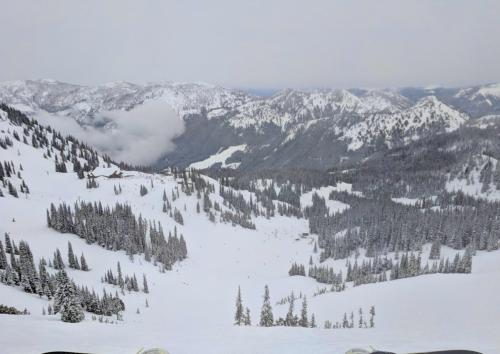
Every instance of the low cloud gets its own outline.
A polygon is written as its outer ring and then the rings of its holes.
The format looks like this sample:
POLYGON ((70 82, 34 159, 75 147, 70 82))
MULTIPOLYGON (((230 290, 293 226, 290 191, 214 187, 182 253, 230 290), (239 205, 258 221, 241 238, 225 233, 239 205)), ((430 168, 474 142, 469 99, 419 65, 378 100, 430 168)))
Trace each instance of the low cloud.
POLYGON ((44 112, 36 116, 41 123, 50 125, 64 134, 70 134, 94 147, 100 151, 107 154, 115 160, 140 165, 153 164, 166 153, 175 149, 173 139, 184 132, 184 122, 166 102, 158 101, 148 101, 132 110, 128 111, 110 111, 100 112, 93 121, 97 126, 89 125, 82 126, 70 117, 54 115, 44 112))

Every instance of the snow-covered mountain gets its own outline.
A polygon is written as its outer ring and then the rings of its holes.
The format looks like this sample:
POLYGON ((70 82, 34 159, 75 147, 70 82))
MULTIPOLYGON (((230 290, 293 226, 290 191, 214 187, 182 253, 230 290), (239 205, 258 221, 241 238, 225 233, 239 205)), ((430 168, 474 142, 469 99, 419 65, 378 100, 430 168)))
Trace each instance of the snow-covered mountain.
MULTIPOLYGON (((3 106, 0 110, 0 232, 2 244, 0 251, 0 304, 28 310, 29 315, 0 315, 0 341, 4 352, 36 353, 54 350, 117 353, 137 352, 140 348, 163 347, 176 354, 214 353, 343 353, 351 347, 372 347, 398 352, 460 348, 495 354, 499 352, 497 295, 499 291, 500 259, 497 251, 500 222, 489 214, 499 206, 479 201, 464 215, 484 218, 489 224, 473 224, 484 232, 490 230, 487 246, 479 244, 472 261, 472 274, 451 273, 449 260, 465 255, 463 247, 453 249, 446 244, 459 233, 468 235, 469 218, 464 218, 450 230, 447 221, 470 208, 462 196, 462 208, 450 207, 442 220, 438 210, 445 205, 424 206, 423 199, 397 198, 396 203, 421 204, 426 213, 414 208, 411 217, 430 216, 446 224, 438 260, 430 260, 432 246, 417 232, 418 239, 409 236, 415 229, 390 229, 393 239, 406 245, 412 264, 418 259, 423 273, 407 274, 396 280, 364 278, 368 263, 377 262, 376 272, 389 273, 383 265, 405 257, 403 249, 372 255, 367 254, 387 234, 375 233, 362 242, 363 236, 344 231, 331 235, 338 243, 320 244, 329 235, 312 233, 308 218, 323 197, 327 214, 343 215, 365 203, 384 203, 367 199, 349 183, 341 182, 316 188, 308 186, 314 179, 305 179, 300 189, 278 180, 252 179, 252 190, 235 189, 222 180, 185 171, 154 174, 124 170, 89 147, 29 120, 17 112, 3 106), (66 273, 80 287, 87 287, 91 293, 117 295, 125 305, 119 317, 94 314, 100 310, 90 307, 85 309, 85 319, 78 323, 61 323, 59 315, 48 315, 48 307, 55 302, 46 288, 39 294, 30 288, 31 279, 37 284, 58 273, 54 261, 56 248, 61 251, 66 273), (66 217, 48 220, 46 210, 64 203, 74 210, 74 203, 98 202, 101 217, 118 203, 125 204, 150 227, 143 239, 131 240, 129 235, 113 235, 126 243, 96 243, 91 235, 112 235, 114 228, 129 216, 126 212, 109 224, 102 218, 93 233, 85 231, 93 222, 78 223, 62 206, 59 212, 66 217), (289 313, 292 290, 297 298, 291 312, 299 317, 302 301, 307 298, 308 321, 313 313, 318 328, 283 326, 264 327, 258 326, 265 284, 269 286, 272 310, 277 321, 289 313), (163 242, 181 234, 187 243, 187 258, 174 263, 166 272, 163 256, 155 251, 151 225, 171 233, 163 242), (323 283, 311 276, 288 275, 295 262, 312 269, 316 266, 329 267, 328 275, 339 272, 344 289, 337 289, 332 282, 323 283), (140 281, 139 292, 104 280, 110 271, 116 275, 118 261, 124 277, 135 275, 140 281), (234 326, 237 288, 241 288, 243 305, 250 310, 252 326, 234 326), (69 266, 68 242, 77 255, 84 254, 90 270, 86 271, 69 266), (353 312, 353 328, 328 328, 328 320, 334 326, 353 312), (322 253, 329 247, 341 252, 353 246, 357 250, 338 258, 322 253), (447 264, 449 274, 428 272, 439 259, 447 264), (374 327, 369 326, 370 309, 376 307, 374 327), (30 246, 29 252, 20 247, 22 240, 30 246), (5 233, 14 246, 8 251, 5 233), (142 283, 143 274, 147 277, 148 292, 142 283), (348 274, 361 283, 346 281, 348 274), (74 220, 77 227, 64 230, 74 220), (367 326, 357 323, 363 315, 367 326), (357 271, 348 270, 355 263, 357 271), (277 191, 266 194, 271 187, 277 191)), ((451 179, 449 188, 463 189, 469 196, 476 196, 477 176, 485 174, 474 169, 468 181, 451 179)), ((383 204, 399 211, 409 210, 410 206, 383 204)), ((397 223, 396 219, 381 219, 381 226, 397 223)), ((375 222, 377 218, 368 217, 361 222, 375 222)), ((495 159, 491 169, 500 171, 495 159)), ((430 99, 420 104, 439 104, 430 99)), ((500 188, 492 187, 498 198, 500 188)), ((241 145, 234 153, 248 148, 241 145)), ((488 164, 486 156, 480 166, 488 164)), ((334 226, 338 223, 319 223, 334 226)))
POLYGON ((154 83, 142 85, 120 82, 91 87, 70 84, 47 80, 0 82, 0 100, 33 116, 49 113, 74 119, 80 124, 102 128, 105 123, 97 118, 101 112, 131 110, 150 100, 160 100, 168 103, 185 122, 185 132, 174 140, 176 149, 165 153, 157 163, 159 167, 170 165, 186 166, 207 159, 221 151, 236 146, 246 145, 247 149, 229 157, 225 164, 244 169, 267 168, 278 166, 326 168, 337 165, 342 161, 356 161, 377 149, 397 146, 428 136, 458 129, 471 119, 500 112, 500 98, 498 84, 458 89, 428 88, 410 88, 397 90, 381 89, 365 90, 361 89, 283 90, 267 98, 257 97, 239 90, 229 89, 202 83, 154 83))
POLYGON ((8 104, 22 111, 33 113, 40 110, 70 117, 84 124, 91 124, 93 118, 99 111, 130 110, 148 100, 162 99, 169 103, 183 118, 192 114, 199 114, 202 108, 208 111, 216 110, 220 108, 231 108, 241 105, 251 98, 245 93, 203 83, 156 83, 141 85, 125 82, 113 82, 98 86, 83 86, 44 79, 36 80, 4 82, 0 83, 0 101, 8 104))

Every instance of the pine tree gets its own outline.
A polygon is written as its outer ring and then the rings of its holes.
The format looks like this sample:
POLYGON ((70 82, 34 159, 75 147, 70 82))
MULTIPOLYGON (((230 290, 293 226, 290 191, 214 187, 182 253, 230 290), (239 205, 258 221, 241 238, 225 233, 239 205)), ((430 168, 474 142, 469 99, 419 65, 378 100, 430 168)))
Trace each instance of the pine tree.
POLYGON ((358 327, 361 328, 362 328, 364 322, 363 317, 363 313, 362 308, 359 308, 359 316, 358 327))
POLYGON ((302 327, 308 327, 309 323, 308 322, 307 303, 307 301, 306 296, 304 296, 302 304, 301 316, 299 324, 302 327))
POLYGON ((7 265, 7 257, 2 244, 1 239, 0 242, 0 269, 6 269, 7 265))
POLYGON ((70 268, 77 269, 80 267, 78 266, 77 265, 77 260, 73 252, 71 242, 68 242, 68 263, 70 268))
POLYGON ((342 328, 349 328, 349 323, 347 317, 347 313, 344 313, 344 314, 342 322, 342 328))
POLYGON ((464 273, 471 273, 472 267, 472 256, 474 251, 473 250, 472 245, 468 245, 465 250, 464 254, 461 261, 460 267, 460 271, 464 273))
POLYGON ((60 270, 64 269, 65 267, 65 265, 62 259, 61 253, 60 253, 59 249, 56 249, 56 251, 54 255, 53 265, 55 269, 60 270))
POLYGON ((78 299, 77 295, 76 290, 72 282, 68 277, 65 271, 63 269, 58 275, 57 284, 57 288, 56 295, 54 299, 54 308, 57 308, 61 315, 61 320, 64 322, 68 322, 72 323, 81 322, 84 318, 84 314, 78 299))
POLYGON ((435 237, 437 238, 433 241, 430 252, 429 259, 436 260, 440 259, 441 243, 439 239, 439 238, 435 237))
POLYGON ((5 252, 10 254, 12 251, 12 245, 9 234, 7 233, 5 233, 5 252))
POLYGON ((80 259, 81 270, 84 271, 89 271, 89 269, 85 258, 83 254, 83 252, 80 259))
POLYGON ((181 225, 183 225, 184 224, 183 217, 180 211, 176 208, 174 210, 174 220, 181 225))
POLYGON ((251 322, 250 311, 248 307, 247 307, 245 311, 244 321, 244 325, 247 326, 251 326, 251 322))
POLYGON ((235 322, 235 325, 240 325, 244 324, 244 311, 242 301, 241 290, 239 285, 238 289, 236 301, 235 322))
POLYGON ((118 285, 123 289, 125 284, 122 273, 121 269, 120 262, 117 263, 118 281, 118 285))
POLYGON ((269 327, 273 326, 274 322, 274 318, 273 316, 272 309, 270 301, 269 289, 267 285, 266 284, 265 289, 263 305, 261 311, 260 322, 260 326, 265 327, 269 327))
POLYGON ((314 312, 311 317, 310 328, 316 328, 317 326, 315 321, 315 317, 314 312))
POLYGON ((372 305, 369 312, 370 314, 370 328, 371 328, 375 327, 375 321, 374 323, 375 313, 376 315, 375 311, 375 307, 373 306, 372 305))
POLYGON ((145 293, 149 293, 148 285, 147 281, 146 276, 147 275, 143 274, 143 292, 145 293))
POLYGON ((9 180, 8 182, 8 190, 9 194, 10 194, 16 198, 18 198, 18 195, 17 190, 14 186, 9 180))
POLYGON ((294 312, 294 307, 295 299, 293 291, 292 292, 289 299, 289 307, 285 320, 285 325, 288 326, 294 326, 296 325, 293 312, 294 312))

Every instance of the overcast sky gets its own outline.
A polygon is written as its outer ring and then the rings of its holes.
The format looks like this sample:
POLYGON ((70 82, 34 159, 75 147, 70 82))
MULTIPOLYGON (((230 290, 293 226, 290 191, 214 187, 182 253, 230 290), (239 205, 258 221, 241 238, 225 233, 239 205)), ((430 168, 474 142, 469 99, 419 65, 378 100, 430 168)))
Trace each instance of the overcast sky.
POLYGON ((463 0, 369 0, 365 1, 305 0, 215 0, 193 1, 189 0, 93 1, 0 0, 0 81, 22 79, 49 78, 75 83, 94 84, 121 80, 141 83, 151 81, 203 81, 231 87, 275 88, 290 87, 382 87, 439 85, 456 86, 500 81, 500 1, 463 0))

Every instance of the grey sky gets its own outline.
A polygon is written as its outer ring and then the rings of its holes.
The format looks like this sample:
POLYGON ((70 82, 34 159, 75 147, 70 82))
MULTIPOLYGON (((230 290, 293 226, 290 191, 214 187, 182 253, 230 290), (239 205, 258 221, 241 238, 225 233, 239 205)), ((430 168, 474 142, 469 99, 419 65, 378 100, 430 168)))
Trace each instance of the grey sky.
POLYGON ((500 81, 500 1, 424 0, 378 0, 356 1, 233 0, 91 1, 0 0, 0 81, 20 79, 49 78, 76 83, 93 84, 119 80, 138 82, 169 80, 174 81, 204 81, 232 87, 379 87, 438 84, 453 86, 500 81))

